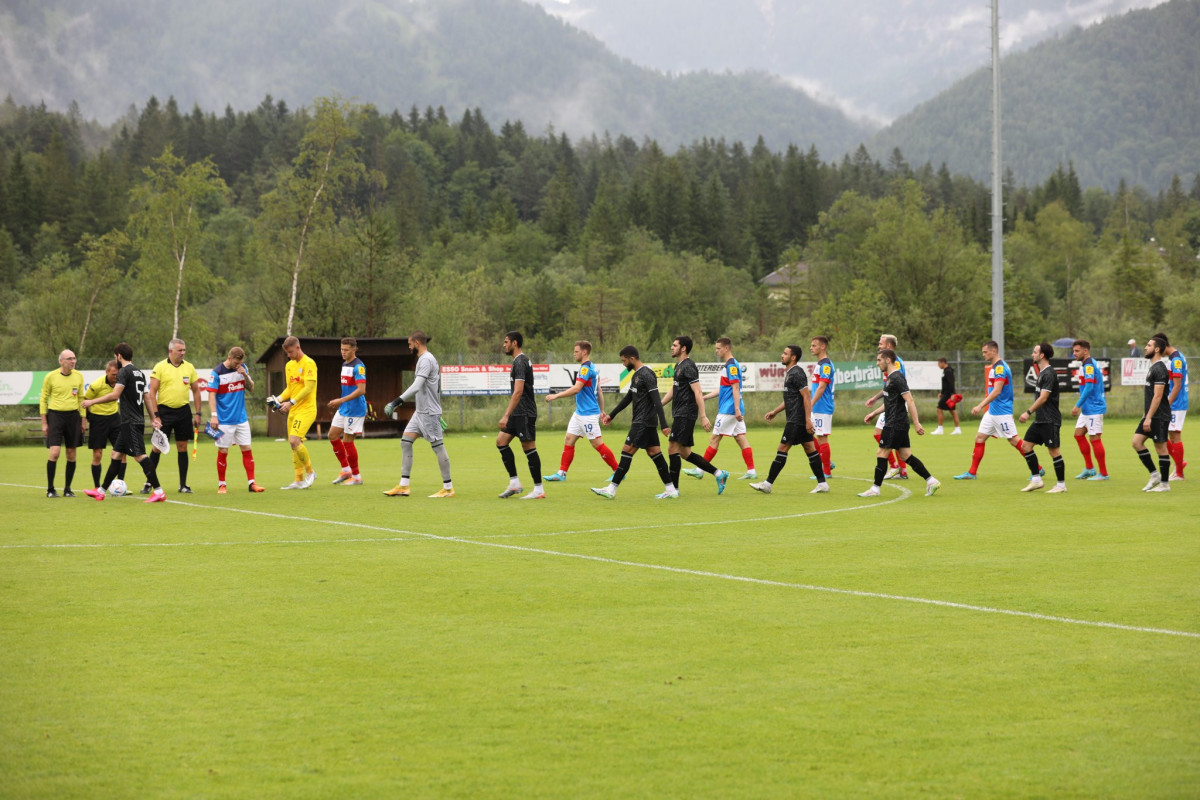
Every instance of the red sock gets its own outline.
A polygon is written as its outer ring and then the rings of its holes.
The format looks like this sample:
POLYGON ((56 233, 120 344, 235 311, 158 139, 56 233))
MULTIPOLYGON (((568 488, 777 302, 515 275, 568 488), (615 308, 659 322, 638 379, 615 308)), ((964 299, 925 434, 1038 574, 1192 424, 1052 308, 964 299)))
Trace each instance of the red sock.
POLYGON ((359 459, 357 449, 356 442, 352 441, 347 441, 344 445, 347 461, 353 475, 359 474, 359 459))
POLYGON ((748 447, 742 450, 742 456, 748 471, 754 471, 755 469, 752 449, 748 447))
POLYGON ((1094 469, 1090 446, 1086 435, 1075 437, 1083 458, 1086 469, 1094 469))
POLYGON ((345 445, 342 439, 331 440, 332 448, 343 470, 348 469, 349 465, 347 458, 345 445))
POLYGON ((704 456, 705 460, 711 462, 713 458, 717 454, 717 449, 711 446, 706 449, 704 456))
POLYGON ((1173 459, 1176 466, 1175 472, 1180 475, 1184 475, 1184 446, 1182 442, 1168 442, 1168 451, 1173 459))
POLYGON ((1092 448, 1095 454, 1096 460, 1100 475, 1107 476, 1106 463, 1106 454, 1104 446, 1101 440, 1098 438, 1091 441, 1092 448))
POLYGON ((977 442, 974 447, 971 466, 969 470, 970 474, 975 475, 977 474, 978 468, 984 456, 986 443, 984 442, 977 442))
POLYGON ((248 482, 255 482, 255 477, 254 461, 252 451, 242 451, 242 457, 243 465, 247 476, 248 482))
POLYGON ((575 447, 572 445, 564 445, 560 461, 559 471, 566 473, 569 469, 575 454, 575 447))
POLYGON ((828 443, 817 446, 821 456, 825 474, 828 475, 832 473, 831 454, 830 447, 828 443))
POLYGON ((901 475, 907 475, 907 463, 897 457, 897 464, 899 468, 901 475))
POLYGON ((606 444, 601 444, 597 449, 597 451, 608 466, 615 471, 618 467, 619 463, 612 451, 606 444))
POLYGON ((877 444, 881 443, 882 434, 880 429, 875 429, 873 435, 875 440, 877 444))
POLYGON ((898 468, 898 462, 894 450, 889 450, 887 459, 890 468, 898 468))
POLYGON ((218 452, 217 459, 217 473, 219 482, 224 483, 226 478, 227 460, 227 453, 218 452))

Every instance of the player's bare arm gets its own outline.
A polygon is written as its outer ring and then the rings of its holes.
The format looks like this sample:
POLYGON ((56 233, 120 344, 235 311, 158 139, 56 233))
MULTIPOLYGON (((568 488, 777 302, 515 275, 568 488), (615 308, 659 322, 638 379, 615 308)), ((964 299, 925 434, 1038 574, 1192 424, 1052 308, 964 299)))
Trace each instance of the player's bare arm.
POLYGON ((499 421, 499 429, 503 430, 507 427, 509 419, 521 399, 525 382, 522 378, 513 381, 514 388, 505 412, 499 421))
POLYGON ((916 404, 911 394, 907 392, 904 394, 906 406, 914 427, 918 435, 924 435, 925 431, 919 420, 916 404))

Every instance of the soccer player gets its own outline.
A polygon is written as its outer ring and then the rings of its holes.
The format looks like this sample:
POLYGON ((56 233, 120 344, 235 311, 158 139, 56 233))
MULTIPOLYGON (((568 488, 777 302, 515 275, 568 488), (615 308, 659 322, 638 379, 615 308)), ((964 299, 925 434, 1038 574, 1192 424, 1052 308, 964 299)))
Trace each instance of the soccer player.
POLYGON ((654 463, 665 489, 655 499, 675 499, 680 496, 672 481, 667 462, 662 453, 658 437, 659 428, 667 436, 669 432, 658 387, 658 380, 652 369, 642 364, 638 350, 633 345, 626 345, 619 354, 624 367, 633 373, 628 391, 610 415, 604 414, 600 419, 605 426, 629 404, 633 402, 633 416, 629 433, 625 440, 619 465, 608 485, 602 488, 593 488, 592 492, 607 499, 615 498, 618 488, 630 469, 633 456, 639 448, 643 448, 654 463))
POLYGON ((509 478, 508 487, 498 496, 502 499, 519 494, 523 489, 518 478, 515 459, 509 445, 514 437, 520 440, 534 484, 533 488, 522 500, 544 499, 546 495, 542 484, 541 463, 536 447, 536 432, 537 408, 534 390, 534 377, 530 359, 522 352, 523 336, 520 331, 510 331, 503 340, 502 347, 504 354, 513 358, 510 374, 511 393, 507 407, 498 424, 500 430, 496 443, 509 478))
POLYGON ((1171 419, 1168 431, 1168 451, 1175 463, 1175 469, 1169 479, 1174 480, 1184 480, 1184 470, 1187 464, 1184 458, 1184 448, 1182 440, 1182 432, 1188 408, 1188 371, 1186 359, 1180 351, 1171 345, 1164 333, 1156 333, 1156 338, 1162 339, 1166 345, 1165 353, 1170 377, 1168 400, 1171 410, 1171 419))
POLYGON ((80 415, 80 403, 84 388, 83 374, 75 369, 76 355, 70 350, 63 350, 58 357, 60 368, 47 374, 44 379, 39 401, 42 435, 46 438, 48 453, 46 470, 48 485, 46 497, 52 499, 59 497, 54 485, 58 459, 65 445, 67 459, 63 497, 75 498, 71 486, 76 466, 76 452, 83 442, 83 421, 80 415))
MULTIPOLYGON (((175 438, 179 473, 179 492, 186 494, 193 493, 187 482, 188 468, 187 448, 201 422, 202 414, 202 386, 195 366, 185 360, 186 344, 182 339, 174 338, 168 344, 168 356, 153 367, 150 379, 150 392, 155 395, 164 433, 175 438), (189 394, 194 402, 194 411, 189 402, 189 394)), ((157 470, 161 454, 155 449, 149 456, 157 470)), ((147 484, 142 487, 142 494, 148 494, 152 488, 147 484)))
POLYGON ((418 355, 413 383, 399 396, 384 407, 384 415, 390 418, 397 407, 415 397, 416 407, 406 426, 401 439, 402 455, 402 472, 399 485, 383 493, 388 496, 409 496, 411 468, 413 461, 413 444, 418 436, 427 440, 437 459, 441 472, 443 488, 429 497, 437 499, 455 497, 455 492, 451 478, 450 463, 444 444, 440 397, 440 366, 433 354, 429 352, 427 345, 429 338, 425 332, 418 330, 411 333, 408 339, 409 348, 418 355))
MULTIPOLYGON (((858 497, 878 497, 888 468, 888 455, 894 450, 901 462, 905 462, 920 476, 926 479, 926 496, 932 496, 941 484, 911 452, 909 432, 909 417, 919 436, 925 432, 919 421, 916 407, 904 375, 900 370, 896 354, 890 347, 878 350, 876 363, 887 378, 883 391, 885 423, 877 452, 873 485, 866 491, 858 493, 858 497)), ((874 414, 869 414, 864 421, 868 423, 874 414)))
POLYGON ((355 338, 347 337, 340 341, 340 351, 344 362, 340 374, 341 396, 330 400, 327 405, 336 411, 330 425, 329 440, 341 467, 339 475, 332 483, 341 485, 362 485, 355 437, 363 432, 367 413, 366 388, 366 366, 357 356, 357 343, 355 338))
MULTIPOLYGON (((115 473, 116 478, 124 479, 125 456, 116 454, 115 449, 120 431, 120 421, 118 401, 114 400, 103 404, 89 407, 86 412, 86 419, 88 430, 88 446, 92 451, 91 470, 94 488, 98 489, 102 488, 102 460, 105 447, 110 446, 114 448, 112 459, 121 465, 115 473)), ((82 399, 87 400, 99 398, 110 392, 115 384, 119 368, 118 361, 112 360, 106 364, 104 378, 96 380, 87 385, 82 399)))
POLYGON ((718 469, 702 456, 693 452, 694 440, 694 430, 698 416, 705 431, 711 431, 713 426, 705 412, 698 369, 690 357, 693 341, 690 336, 678 336, 671 343, 671 354, 676 360, 672 386, 661 400, 664 406, 669 402, 672 407, 672 418, 668 438, 669 470, 672 484, 678 490, 682 461, 686 460, 701 471, 715 475, 718 495, 723 493, 729 475, 727 471, 718 469))
POLYGON ((1079 397, 1071 412, 1076 419, 1075 438, 1084 460, 1085 469, 1074 478, 1100 481, 1109 480, 1106 465, 1106 454, 1102 439, 1104 417, 1107 407, 1102 369, 1090 354, 1090 341, 1078 339, 1073 342, 1073 356, 1081 362, 1079 374, 1079 397), (1093 450, 1098 471, 1093 465, 1093 450))
MULTIPOLYGON (((889 467, 884 479, 898 478, 903 480, 908 478, 906 465, 902 461, 898 461, 894 451, 889 451, 887 456, 889 467)), ((883 431, 886 421, 886 414, 882 405, 875 414, 869 414, 866 418, 867 422, 877 414, 875 425, 874 437, 878 444, 881 440, 883 431)), ((877 349, 890 349, 895 353, 898 345, 898 338, 891 334, 881 334, 877 345, 877 349)), ((864 402, 869 409, 885 395, 882 390, 864 402)), ((906 368, 903 360, 897 356, 898 370, 906 378, 906 368)), ((886 385, 886 375, 884 381, 886 385)))
POLYGON ((937 413, 938 426, 930 435, 943 435, 944 411, 950 411, 954 424, 954 428, 951 435, 961 435, 960 419, 956 406, 961 399, 961 395, 956 395, 955 378, 955 372, 944 356, 937 360, 937 364, 942 368, 941 388, 938 396, 937 413))
POLYGON ((1056 483, 1047 493, 1066 493, 1065 467, 1061 452, 1060 433, 1062 419, 1059 407, 1060 390, 1057 373, 1050 363, 1054 348, 1048 343, 1044 342, 1034 346, 1032 354, 1038 373, 1036 388, 1037 396, 1028 410, 1020 415, 1019 421, 1024 423, 1033 415, 1034 421, 1027 430, 1021 448, 1031 472, 1030 482, 1020 491, 1029 492, 1044 488, 1037 457, 1032 453, 1035 444, 1045 445, 1053 460, 1056 483))
POLYGON ((313 485, 316 475, 310 456, 304 443, 307 434, 316 417, 317 368, 315 362, 303 353, 298 337, 288 336, 282 345, 288 360, 285 366, 286 389, 275 399, 279 402, 279 411, 288 413, 287 428, 293 459, 294 481, 281 489, 285 490, 306 489, 313 485))
MULTIPOLYGON (((988 364, 987 379, 988 394, 971 412, 973 416, 982 416, 975 441, 971 465, 967 472, 954 476, 956 480, 976 480, 979 465, 984 456, 987 439, 992 436, 1005 439, 1021 454, 1022 443, 1013 416, 1014 391, 1012 371, 1007 363, 999 357, 999 344, 992 339, 983 344, 981 350, 984 361, 988 364)), ((1041 472, 1040 465, 1037 471, 1041 472)))
POLYGON ((243 348, 235 346, 230 349, 225 360, 213 368, 207 385, 210 425, 220 430, 222 436, 215 442, 218 450, 217 460, 218 494, 227 494, 226 476, 228 450, 236 444, 240 449, 248 483, 248 492, 260 493, 265 490, 255 482, 255 467, 252 453, 251 434, 245 399, 247 389, 253 391, 254 383, 245 364, 245 353, 243 348))
POLYGON ((810 493, 829 493, 821 457, 814 442, 815 426, 809 387, 805 371, 799 364, 802 349, 797 345, 787 345, 781 355, 781 364, 788 370, 785 374, 782 403, 764 415, 764 419, 770 423, 782 410, 786 412, 786 423, 776 456, 769 470, 768 478, 764 481, 750 484, 751 488, 767 494, 771 493, 773 484, 786 464, 790 448, 795 444, 801 444, 807 456, 814 478, 819 483, 810 493))
POLYGON ((831 433, 835 402, 834 376, 837 370, 827 355, 829 340, 827 336, 815 336, 810 343, 810 352, 817 360, 812 379, 812 416, 816 446, 823 465, 823 477, 827 480, 831 475, 833 466, 828 438, 831 433))
MULTIPOLYGON (((115 449, 116 453, 133 458, 142 468, 147 483, 151 485, 152 491, 145 503, 165 502, 165 493, 160 485, 154 463, 146 454, 144 437, 145 425, 144 407, 150 410, 153 429, 160 430, 163 422, 158 414, 155 394, 151 392, 144 372, 132 363, 133 349, 124 341, 115 347, 113 353, 120 367, 112 391, 100 397, 82 401, 83 409, 117 400, 119 405, 120 431, 115 449)), ((107 488, 116 477, 118 471, 124 469, 124 464, 114 458, 100 489, 85 490, 85 494, 98 501, 104 501, 107 488)))
MULTIPOLYGON (((742 368, 731 353, 731 340, 726 337, 716 339, 715 348, 716 358, 723 363, 718 391, 704 395, 703 400, 719 397, 718 413, 704 458, 711 463, 718 452, 722 437, 733 437, 740 448, 747 470, 738 480, 752 480, 757 478, 752 450, 748 441, 744 416, 744 401, 742 395, 742 368)), ((682 472, 694 478, 703 478, 704 472, 699 469, 689 469, 682 472)))
POLYGON ((1156 337, 1150 339, 1145 347, 1145 357, 1151 360, 1151 367, 1147 375, 1144 397, 1145 412, 1136 429, 1132 441, 1133 448, 1150 474, 1149 481, 1142 491, 1147 492, 1165 492, 1170 490, 1169 475, 1171 460, 1167 446, 1171 412, 1167 397, 1167 386, 1170 381, 1170 375, 1165 360, 1166 342, 1156 337), (1153 441, 1158 457, 1158 467, 1157 471, 1145 444, 1147 438, 1153 441))
POLYGON ((575 454, 575 445, 579 438, 585 437, 611 470, 615 471, 619 463, 610 448, 603 442, 600 415, 604 412, 598 372, 590 357, 592 346, 587 340, 579 340, 574 344, 573 357, 580 367, 572 386, 561 392, 548 394, 545 399, 548 404, 557 399, 575 396, 576 408, 568 424, 558 471, 543 478, 548 482, 564 482, 575 454))

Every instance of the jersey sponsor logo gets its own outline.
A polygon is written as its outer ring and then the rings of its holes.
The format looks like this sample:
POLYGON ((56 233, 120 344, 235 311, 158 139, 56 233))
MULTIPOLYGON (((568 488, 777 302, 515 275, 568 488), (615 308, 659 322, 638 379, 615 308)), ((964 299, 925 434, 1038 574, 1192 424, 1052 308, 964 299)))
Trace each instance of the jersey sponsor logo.
POLYGON ((1003 365, 997 365, 995 369, 995 373, 997 377, 1002 376, 1006 373, 1003 365))
POLYGON ((731 366, 729 369, 730 376, 735 378, 738 377, 739 371, 736 366, 731 366))
POLYGON ((590 372, 589 367, 585 366, 580 369, 579 374, 579 379, 586 379, 590 372))
POLYGON ((357 369, 358 375, 360 377, 365 377, 365 365, 359 365, 357 369))
POLYGON ((1094 374, 1094 368, 1090 365, 1084 366, 1084 371, 1086 375, 1091 376, 1094 374))
POLYGON ((830 365, 825 365, 821 367, 821 372, 822 376, 827 377, 831 374, 830 365))

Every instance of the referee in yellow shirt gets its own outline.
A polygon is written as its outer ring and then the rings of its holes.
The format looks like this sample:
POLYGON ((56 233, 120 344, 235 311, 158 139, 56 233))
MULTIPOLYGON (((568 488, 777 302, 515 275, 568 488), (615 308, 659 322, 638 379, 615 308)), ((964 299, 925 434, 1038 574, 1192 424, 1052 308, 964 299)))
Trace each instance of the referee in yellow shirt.
MULTIPOLYGON (((188 463, 187 448, 201 422, 202 400, 202 388, 199 376, 193 364, 185 360, 186 344, 182 339, 177 338, 170 340, 167 358, 157 363, 151 372, 149 393, 156 398, 163 431, 168 437, 175 436, 179 474, 179 492, 186 494, 194 493, 187 483, 188 463)), ((156 449, 151 453, 152 465, 157 469, 161 454, 156 449)), ((147 482, 142 489, 142 494, 149 494, 152 488, 147 482)))
POLYGON ((281 489, 306 489, 313 485, 316 475, 310 456, 304 443, 305 437, 316 416, 316 400, 317 370, 315 362, 303 352, 297 337, 289 336, 284 341, 283 348, 289 360, 285 366, 286 389, 276 398, 280 401, 280 411, 289 413, 287 423, 289 442, 293 452, 294 482, 281 489))
MULTIPOLYGON (((107 446, 113 447, 111 474, 124 480, 125 456, 116 451, 120 431, 119 400, 113 400, 107 403, 89 406, 86 411, 86 422, 88 441, 88 446, 92 451, 91 472, 95 489, 107 488, 101 481, 103 450, 107 446)), ((98 399, 110 393, 115 385, 119 367, 117 360, 111 360, 106 364, 104 376, 86 385, 83 400, 93 400, 98 399)))
POLYGON ((66 447, 67 461, 63 497, 71 498, 76 497, 70 488, 76 465, 76 450, 83 444, 83 420, 80 414, 80 403, 84 388, 83 374, 75 369, 76 356, 71 350, 63 350, 58 359, 60 369, 47 374, 43 382, 39 404, 42 433, 48 445, 47 478, 48 483, 47 498, 58 498, 54 485, 58 459, 62 449, 66 447))

